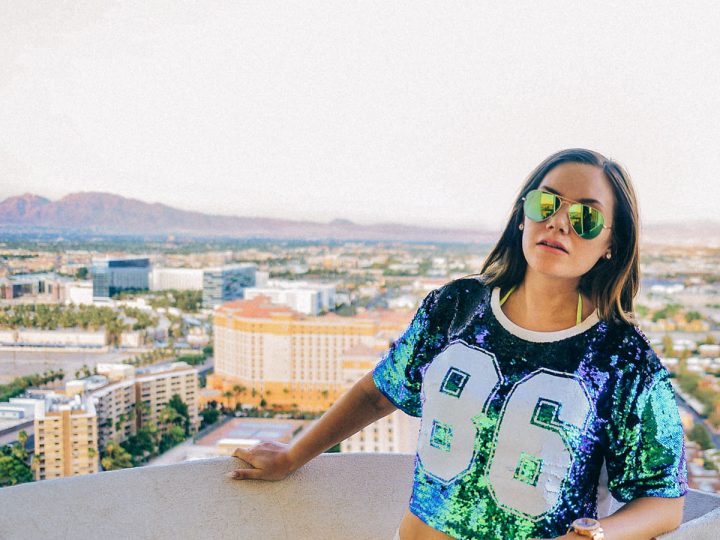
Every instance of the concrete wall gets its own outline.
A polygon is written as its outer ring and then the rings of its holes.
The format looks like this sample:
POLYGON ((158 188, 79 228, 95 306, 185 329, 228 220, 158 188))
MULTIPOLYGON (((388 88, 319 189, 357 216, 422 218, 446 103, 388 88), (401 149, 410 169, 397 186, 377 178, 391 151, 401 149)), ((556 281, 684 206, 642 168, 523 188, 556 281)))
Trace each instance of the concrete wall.
MULTIPOLYGON (((224 475, 243 462, 234 458, 219 458, 165 466, 138 468, 41 482, 0 489, 0 536, 5 540, 25 540, 29 538, 82 538, 176 540, 202 538, 247 540, 390 540, 404 513, 410 494, 413 460, 410 454, 349 454, 322 454, 281 482, 227 479, 224 475)), ((720 497, 691 491, 686 502, 686 524, 657 540, 715 540, 720 523, 720 497)))

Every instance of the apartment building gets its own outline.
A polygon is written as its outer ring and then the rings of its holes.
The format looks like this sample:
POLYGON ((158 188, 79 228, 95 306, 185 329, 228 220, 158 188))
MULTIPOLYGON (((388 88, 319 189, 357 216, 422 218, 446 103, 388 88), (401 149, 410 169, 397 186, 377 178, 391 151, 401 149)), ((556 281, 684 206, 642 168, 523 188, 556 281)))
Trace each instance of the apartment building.
POLYGON ((97 418, 94 403, 81 394, 76 394, 71 397, 50 393, 36 405, 34 424, 35 440, 35 455, 38 459, 38 465, 35 471, 36 480, 94 473, 99 471, 97 418))
POLYGON ((198 371, 184 362, 174 362, 170 364, 158 365, 137 369, 135 375, 135 401, 141 409, 137 417, 139 427, 150 422, 158 422, 160 413, 169 402, 174 394, 178 394, 187 407, 192 431, 197 431, 200 424, 198 405, 198 371))
POLYGON ((191 430, 197 431, 200 423, 197 404, 198 381, 197 370, 184 362, 176 362, 136 369, 127 364, 98 364, 98 374, 75 381, 69 381, 66 385, 65 394, 70 396, 82 393, 89 395, 95 407, 98 424, 98 447, 103 450, 109 441, 121 442, 137 432, 138 428, 150 422, 158 423, 160 411, 167 405, 174 394, 178 394, 183 402, 187 405, 190 418, 191 430))
POLYGON ((92 391, 92 398, 95 404, 98 421, 98 447, 104 449, 109 441, 121 442, 136 433, 135 408, 136 400, 135 379, 129 379, 110 383, 92 391))

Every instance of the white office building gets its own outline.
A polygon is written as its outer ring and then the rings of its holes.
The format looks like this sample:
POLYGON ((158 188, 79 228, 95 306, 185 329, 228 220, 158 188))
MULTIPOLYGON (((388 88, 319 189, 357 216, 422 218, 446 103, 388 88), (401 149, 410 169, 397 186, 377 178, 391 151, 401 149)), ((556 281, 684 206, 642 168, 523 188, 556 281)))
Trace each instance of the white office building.
POLYGON ((253 287, 245 289, 245 299, 251 299, 261 295, 268 297, 274 303, 285 305, 298 312, 310 315, 317 315, 324 311, 333 311, 336 305, 336 288, 335 284, 315 283, 303 281, 268 280, 266 287, 253 287))
POLYGON ((167 290, 171 289, 180 290, 203 290, 203 269, 187 268, 152 268, 150 275, 150 290, 167 290))

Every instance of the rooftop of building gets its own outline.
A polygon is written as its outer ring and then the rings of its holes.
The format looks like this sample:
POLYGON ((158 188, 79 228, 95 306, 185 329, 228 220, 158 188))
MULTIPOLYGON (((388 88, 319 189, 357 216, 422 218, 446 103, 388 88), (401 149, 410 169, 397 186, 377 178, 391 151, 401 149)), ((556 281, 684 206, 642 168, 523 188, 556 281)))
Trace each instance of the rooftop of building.
POLYGON ((31 283, 43 280, 49 280, 72 281, 72 278, 70 278, 59 276, 53 272, 39 272, 35 273, 13 274, 2 280, 6 282, 11 282, 16 284, 21 283, 31 283))
POLYGON ((267 441, 289 442, 297 431, 301 429, 310 422, 306 420, 286 419, 242 418, 234 418, 196 441, 195 444, 209 446, 218 444, 224 439, 247 439, 267 441))
POLYGON ((352 317, 345 317, 332 312, 317 316, 307 315, 296 311, 286 305, 273 303, 270 297, 263 295, 259 295, 253 298, 233 300, 222 304, 216 308, 215 316, 222 315, 242 319, 288 319, 300 321, 307 323, 342 323, 346 324, 369 323, 394 326, 407 324, 412 316, 412 311, 404 309, 400 310, 377 309, 363 311, 352 317))
POLYGON ((154 364, 146 367, 136 368, 135 373, 138 378, 145 378, 154 375, 171 372, 193 370, 195 369, 186 362, 182 361, 177 362, 170 362, 159 364, 154 364))
POLYGON ((76 394, 72 396, 68 396, 54 393, 50 393, 45 396, 44 402, 38 402, 41 404, 35 408, 35 417, 41 419, 46 416, 65 411, 69 411, 73 413, 85 413, 91 415, 95 415, 95 409, 92 400, 87 399, 87 395, 83 394, 76 394))
MULTIPOLYGON (((49 480, 0 489, 0 506, 3 510, 3 540, 24 540, 28 538, 124 538, 160 540, 261 538, 265 540, 375 540, 390 539, 401 520, 409 501, 414 456, 407 454, 321 454, 282 481, 230 480, 225 475, 239 466, 247 466, 240 459, 229 457, 196 460, 172 465, 139 468, 49 480)), ((683 525, 675 531, 656 537, 660 540, 693 540, 714 539, 720 523, 720 496, 690 490, 686 500, 683 525)))
POLYGON ((257 263, 237 263, 235 264, 228 264, 219 266, 215 266, 204 268, 204 271, 211 272, 224 272, 236 270, 242 270, 246 269, 257 268, 257 263))
POLYGON ((227 302, 219 306, 216 311, 234 317, 268 319, 280 316, 302 319, 304 315, 291 309, 290 307, 280 304, 272 303, 270 297, 264 295, 259 295, 251 299, 240 299, 227 302))

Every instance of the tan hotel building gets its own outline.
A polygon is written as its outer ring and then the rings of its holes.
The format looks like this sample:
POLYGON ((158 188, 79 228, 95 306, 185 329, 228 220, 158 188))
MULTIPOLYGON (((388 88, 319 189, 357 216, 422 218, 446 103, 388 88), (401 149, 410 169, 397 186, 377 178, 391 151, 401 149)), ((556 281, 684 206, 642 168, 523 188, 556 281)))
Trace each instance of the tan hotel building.
POLYGON ((93 402, 81 394, 70 397, 54 394, 47 394, 44 400, 36 405, 34 422, 35 444, 35 455, 39 460, 35 473, 36 480, 94 473, 99 471, 98 447, 97 442, 98 435, 96 411, 93 402))
MULTIPOLYGON (((308 316, 295 312, 288 307, 271 303, 267 297, 259 296, 249 300, 237 300, 220 305, 214 312, 214 374, 207 377, 207 387, 215 392, 206 392, 201 398, 201 403, 214 400, 233 406, 238 403, 259 405, 264 397, 268 407, 289 408, 295 406, 304 411, 325 411, 348 389, 344 371, 343 354, 359 345, 384 349, 405 329, 412 316, 412 311, 378 311, 368 312, 352 317, 342 317, 332 313, 320 316, 308 316), (229 398, 223 396, 227 392, 233 395, 229 398)), ((367 362, 361 369, 366 369, 360 376, 369 371, 367 362)))
MULTIPOLYGON (((418 432, 420 428, 420 419, 406 414, 398 410, 370 424, 341 442, 341 452, 414 453, 417 446, 418 432)), ((352 385, 374 367, 387 349, 387 344, 381 339, 374 346, 370 347, 360 344, 342 354, 342 361, 345 389, 349 390, 352 385)))

